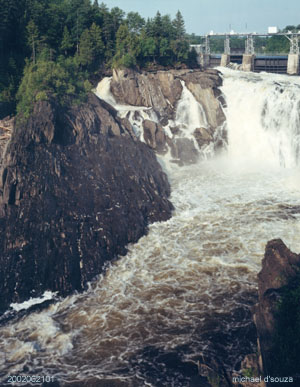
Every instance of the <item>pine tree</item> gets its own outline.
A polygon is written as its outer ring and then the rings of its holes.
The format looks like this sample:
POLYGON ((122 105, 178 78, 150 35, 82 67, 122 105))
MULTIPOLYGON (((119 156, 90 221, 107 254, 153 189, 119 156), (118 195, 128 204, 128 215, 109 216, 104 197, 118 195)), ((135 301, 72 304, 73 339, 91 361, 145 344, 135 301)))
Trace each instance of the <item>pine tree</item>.
POLYGON ((161 37, 162 33, 162 19, 161 15, 159 11, 158 10, 153 21, 153 33, 156 38, 161 37))
POLYGON ((66 57, 68 53, 74 46, 74 42, 73 44, 72 39, 68 29, 66 25, 64 28, 63 36, 60 49, 65 53, 65 55, 66 57))
POLYGON ((139 33, 144 26, 145 24, 145 20, 136 12, 129 12, 127 15, 126 21, 130 32, 139 33))
POLYGON ((102 39, 102 32, 100 27, 94 23, 93 23, 89 31, 90 31, 90 35, 92 43, 92 47, 93 63, 92 70, 97 70, 99 66, 103 60, 105 46, 102 39))
POLYGON ((175 29, 176 39, 184 39, 185 35, 185 25, 184 20, 180 11, 178 9, 178 11, 174 20, 173 19, 173 24, 175 29))
POLYGON ((39 35, 39 32, 37 27, 33 20, 30 20, 26 28, 27 29, 28 39, 29 44, 32 46, 32 53, 33 63, 36 63, 36 48, 39 35))
POLYGON ((89 66, 92 62, 93 58, 93 46, 91 37, 90 32, 87 28, 86 30, 84 30, 80 38, 79 49, 78 60, 80 64, 81 65, 85 67, 85 66, 89 66))

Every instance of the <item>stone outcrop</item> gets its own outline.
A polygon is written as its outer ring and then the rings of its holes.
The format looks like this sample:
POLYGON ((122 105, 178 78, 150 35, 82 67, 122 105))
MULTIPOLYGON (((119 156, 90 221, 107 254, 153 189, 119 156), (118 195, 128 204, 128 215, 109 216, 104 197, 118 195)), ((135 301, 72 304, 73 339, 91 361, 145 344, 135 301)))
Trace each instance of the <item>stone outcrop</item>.
POLYGON ((172 206, 168 199, 170 188, 166 177, 150 148, 136 139, 127 120, 118 118, 115 109, 91 94, 87 103, 76 108, 62 110, 54 101, 38 102, 28 122, 17 127, 14 131, 4 157, 0 177, 0 311, 4 310, 12 302, 21 302, 31 296, 37 296, 48 289, 66 295, 75 290, 83 290, 87 282, 103 271, 104 263, 126 253, 126 245, 139 239, 146 231, 149 223, 168 219, 171 215, 172 206))
POLYGON ((148 108, 152 108, 157 119, 153 119, 153 123, 145 122, 143 124, 144 138, 147 144, 153 149, 159 153, 164 153, 170 145, 173 157, 179 157, 179 160, 173 160, 181 165, 197 161, 199 154, 199 149, 213 143, 215 148, 222 146, 222 141, 218 143, 216 132, 218 128, 222 126, 225 121, 225 116, 222 109, 223 100, 219 88, 222 84, 222 80, 220 74, 217 70, 210 69, 205 71, 195 70, 180 70, 158 71, 154 73, 137 72, 133 70, 114 70, 111 82, 111 91, 117 102, 124 105, 143 106, 148 108), (194 134, 195 140, 189 147, 186 137, 183 141, 184 131, 174 125, 174 121, 176 116, 176 109, 181 98, 184 84, 193 95, 196 100, 202 107, 206 117, 207 123, 206 127, 198 128, 194 128, 194 134), (163 135, 164 129, 162 128, 168 126, 169 130, 163 135), (192 146, 193 150, 189 155, 182 149, 186 149, 189 153, 192 146), (155 138, 159 136, 159 141, 155 138))
POLYGON ((150 120, 144 120, 143 123, 144 135, 144 139, 147 145, 148 145, 153 149, 157 150, 160 153, 164 153, 167 151, 166 144, 166 136, 161 125, 154 122, 150 120))
MULTIPOLYGON (((222 109, 221 104, 218 98, 222 95, 218 88, 222 85, 222 81, 217 70, 210 69, 203 72, 193 72, 185 74, 182 78, 185 82, 187 87, 192 93, 196 99, 202 106, 205 112, 208 123, 210 127, 213 131, 225 121, 225 117, 222 109)), ((222 103, 224 101, 221 99, 222 103)))
POLYGON ((156 73, 139 73, 133 70, 114 70, 111 85, 111 90, 114 96, 119 103, 137 106, 153 107, 160 120, 172 118, 174 112, 174 108, 182 93, 182 86, 179 78, 175 77, 177 73, 177 70, 165 71, 160 71, 156 73))
MULTIPOLYGON (((259 283, 258 282, 259 301, 254 310, 254 320, 257 328, 258 338, 258 346, 260 357, 260 367, 265 375, 274 375, 279 366, 274 359, 274 355, 273 347, 275 334, 279 335, 282 333, 277 331, 277 320, 278 304, 280 300, 284 289, 286 290, 291 284, 293 280, 299 272, 300 268, 300 255, 291 252, 280 239, 269 241, 266 247, 264 258, 262 262, 262 269, 258 275, 259 283)), ((287 325, 284 329, 291 329, 287 325)), ((292 375, 283 375, 286 376, 294 376, 292 375)))
POLYGON ((8 142, 9 142, 14 125, 15 118, 13 117, 8 116, 1 120, 0 121, 0 159, 2 158, 8 142))

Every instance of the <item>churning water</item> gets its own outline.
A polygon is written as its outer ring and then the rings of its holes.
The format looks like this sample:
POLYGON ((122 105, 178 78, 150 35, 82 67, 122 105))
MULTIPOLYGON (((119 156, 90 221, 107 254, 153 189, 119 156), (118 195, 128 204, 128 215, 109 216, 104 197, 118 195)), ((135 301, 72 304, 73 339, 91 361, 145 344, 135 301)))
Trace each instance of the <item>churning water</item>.
POLYGON ((265 246, 268 240, 280 237, 293 251, 300 252, 300 188, 298 167, 300 82, 294 78, 265 74, 248 74, 223 69, 224 83, 222 88, 227 104, 225 109, 228 133, 228 150, 226 155, 181 168, 168 162, 168 158, 162 158, 161 162, 168 174, 172 188, 171 200, 176 208, 170 221, 152 224, 147 235, 130 247, 127 255, 109 267, 105 275, 93 282, 85 293, 68 297, 40 312, 35 312, 0 327, 0 373, 2 382, 11 374, 35 374, 52 375, 59 381, 86 380, 92 377, 103 381, 113 379, 122 380, 125 386, 189 386, 190 377, 196 372, 193 364, 218 362, 228 369, 234 369, 245 354, 255 351, 255 334, 251 320, 250 308, 256 300, 256 276, 260 268, 265 246))

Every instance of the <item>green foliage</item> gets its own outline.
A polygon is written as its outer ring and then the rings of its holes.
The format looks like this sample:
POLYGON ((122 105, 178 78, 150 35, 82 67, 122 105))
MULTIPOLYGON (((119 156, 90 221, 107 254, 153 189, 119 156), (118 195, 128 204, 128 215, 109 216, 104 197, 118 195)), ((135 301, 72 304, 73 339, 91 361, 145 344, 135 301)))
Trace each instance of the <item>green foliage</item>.
POLYGON ((176 39, 183 39, 185 35, 185 24, 182 15, 179 10, 178 11, 174 20, 173 23, 174 26, 176 39))
POLYGON ((83 74, 78 71, 77 66, 74 60, 61 57, 57 62, 51 61, 38 60, 37 63, 31 63, 27 61, 24 71, 24 75, 17 94, 17 113, 26 118, 28 118, 33 108, 34 102, 42 100, 46 100, 51 96, 55 97, 61 105, 65 105, 69 103, 71 97, 78 103, 85 100, 86 92, 90 90, 91 86, 83 74))
POLYGON ((83 84, 88 78, 92 78, 106 67, 133 67, 170 66, 180 63, 191 63, 191 56, 185 33, 183 16, 178 11, 173 21, 169 15, 156 13, 155 17, 146 21, 136 12, 130 12, 126 15, 119 7, 109 9, 106 5, 95 0, 0 0, 0 91, 1 115, 13 113, 18 101, 18 110, 28 114, 30 105, 36 100, 48 98, 51 93, 58 96, 63 103, 63 90, 69 95, 84 92, 88 83, 83 84), (73 80, 78 80, 80 85, 73 80))
POLYGON ((293 376, 299 372, 300 356, 300 270, 297 275, 288 285, 284 287, 280 301, 278 305, 278 309, 275 317, 277 322, 276 331, 272 350, 274 370, 273 368, 272 371, 274 375, 284 376, 288 375, 293 376))
POLYGON ((255 372, 252 368, 246 368, 248 369, 244 369, 242 370, 243 376, 250 378, 256 377, 257 376, 255 372))
POLYGON ((64 52, 65 56, 69 55, 68 54, 74 46, 74 44, 71 38, 71 36, 67 27, 66 25, 64 28, 63 36, 60 48, 61 48, 61 51, 64 52))
POLYGON ((137 12, 129 12, 127 15, 126 22, 128 26, 129 31, 135 33, 140 33, 142 29, 145 25, 145 19, 140 16, 137 12))
POLYGON ((267 39, 266 47, 265 49, 267 53, 288 53, 289 51, 290 44, 288 40, 285 36, 273 36, 267 39))
POLYGON ((134 67, 136 64, 136 59, 139 53, 140 49, 139 40, 135 34, 129 32, 128 27, 125 23, 119 27, 117 32, 116 41, 116 53, 113 59, 113 67, 134 67))
POLYGON ((32 57, 34 64, 36 60, 36 47, 39 35, 39 32, 37 27, 33 20, 30 20, 26 28, 28 37, 28 43, 32 48, 32 57))

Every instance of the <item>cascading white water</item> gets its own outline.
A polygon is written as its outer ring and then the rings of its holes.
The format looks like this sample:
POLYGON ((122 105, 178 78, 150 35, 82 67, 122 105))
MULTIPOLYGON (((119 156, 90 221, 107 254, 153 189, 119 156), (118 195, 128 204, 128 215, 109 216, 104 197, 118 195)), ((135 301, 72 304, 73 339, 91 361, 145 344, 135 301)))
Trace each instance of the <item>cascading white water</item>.
MULTIPOLYGON (((297 105, 299 81, 285 76, 247 74, 223 69, 224 75, 223 92, 227 103, 228 155, 181 168, 162 157, 162 162, 168 173, 172 188, 171 199, 176 209, 170 221, 157 223, 150 226, 149 234, 130 247, 127 256, 114 263, 100 279, 91 284, 87 293, 70 296, 41 312, 37 312, 0 327, 0 350, 5 356, 0 358, 0 377, 3 382, 9 374, 25 373, 52 375, 59 380, 85 380, 94 377, 104 380, 116 379, 138 386, 189 386, 189 377, 179 368, 173 368, 160 354, 175 354, 183 361, 190 360, 196 363, 203 356, 207 359, 216 359, 228 369, 233 369, 245 354, 255 350, 255 337, 249 308, 256 300, 256 279, 267 240, 280 237, 293 251, 300 252, 300 188, 297 169, 298 123, 297 105)), ((185 114, 192 103, 180 110, 189 96, 184 96, 178 106, 176 120, 191 130, 197 119, 185 114)), ((198 120, 205 122, 200 108, 198 120)), ((111 101, 122 115, 122 108, 111 101)))
POLYGON ((208 125, 205 113, 203 108, 196 100, 192 94, 187 88, 184 82, 185 81, 181 81, 182 87, 182 94, 177 106, 175 120, 172 124, 178 127, 181 131, 182 136, 193 140, 196 147, 198 147, 193 134, 196 128, 203 127, 207 129, 208 125))
POLYGON ((238 161, 255 162, 264 165, 268 164, 275 166, 293 167, 297 165, 299 156, 300 138, 300 80, 289 81, 286 76, 265 74, 249 75, 224 69, 225 81, 222 90, 229 103, 226 113, 227 123, 229 129, 228 138, 228 156, 238 161))

